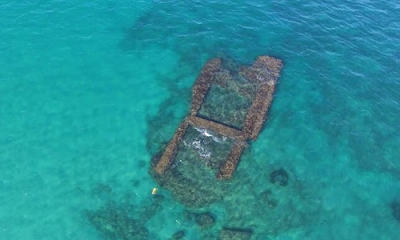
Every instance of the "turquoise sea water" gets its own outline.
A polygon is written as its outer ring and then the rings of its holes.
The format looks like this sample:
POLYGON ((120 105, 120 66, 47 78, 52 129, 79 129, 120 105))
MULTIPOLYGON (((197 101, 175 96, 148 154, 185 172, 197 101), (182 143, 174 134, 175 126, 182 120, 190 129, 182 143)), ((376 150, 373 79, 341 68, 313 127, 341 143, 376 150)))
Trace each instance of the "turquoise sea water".
POLYGON ((117 224, 132 223, 132 231, 148 233, 144 239, 168 239, 179 230, 185 230, 185 239, 216 239, 222 227, 241 227, 253 229, 253 239, 399 239, 400 220, 395 219, 393 204, 400 201, 400 13, 400 5, 393 0, 375 1, 207 1, 14 1, 0 1, 0 239, 127 239, 124 234, 112 235, 97 228, 93 220, 96 214, 118 215, 118 219, 109 218, 117 224), (200 211, 211 211, 216 218, 215 226, 201 230, 187 214, 200 210, 186 208, 172 197, 168 190, 159 187, 158 195, 165 198, 156 203, 151 191, 157 184, 148 173, 151 158, 171 136, 186 113, 190 102, 190 88, 205 62, 212 57, 230 58, 242 64, 250 64, 257 56, 267 54, 282 59, 284 66, 269 116, 262 132, 243 157, 233 181, 240 182, 237 192, 200 211), (281 167, 289 173, 289 185, 281 186, 269 182, 270 173, 281 167), (276 206, 270 207, 262 198, 267 190, 276 206))

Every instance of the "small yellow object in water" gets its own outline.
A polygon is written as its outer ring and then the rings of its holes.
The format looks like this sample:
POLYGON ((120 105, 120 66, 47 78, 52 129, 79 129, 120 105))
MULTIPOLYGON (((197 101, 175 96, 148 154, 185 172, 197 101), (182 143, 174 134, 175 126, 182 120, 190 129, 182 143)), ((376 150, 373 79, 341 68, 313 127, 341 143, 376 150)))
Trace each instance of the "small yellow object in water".
POLYGON ((158 189, 157 188, 153 188, 152 190, 152 194, 155 195, 156 194, 158 189))

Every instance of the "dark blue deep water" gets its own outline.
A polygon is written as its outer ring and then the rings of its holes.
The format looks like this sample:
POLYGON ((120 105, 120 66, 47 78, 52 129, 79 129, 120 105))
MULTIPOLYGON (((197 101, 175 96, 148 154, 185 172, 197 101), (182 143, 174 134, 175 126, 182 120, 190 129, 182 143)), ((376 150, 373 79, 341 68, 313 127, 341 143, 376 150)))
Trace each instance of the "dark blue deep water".
POLYGON ((313 239, 399 239, 400 211, 400 4, 395 0, 367 1, 360 0, 316 1, 238 1, 129 1, 125 0, 83 1, 38 0, 14 1, 0 0, 0 240, 48 239, 169 239, 175 233, 183 229, 186 239, 217 239, 223 227, 247 228, 253 230, 252 239, 313 239), (161 149, 160 141, 169 139, 186 113, 190 100, 190 88, 205 62, 210 58, 219 57, 233 59, 241 64, 250 64, 258 55, 271 55, 283 60, 284 66, 269 116, 261 134, 244 156, 234 177, 238 183, 234 193, 204 209, 188 209, 175 200, 167 189, 160 188, 148 173, 151 158, 161 149), (200 229, 188 214, 199 211, 211 211, 217 221, 211 228, 200 229), (269 178, 270 172, 282 168, 289 174, 288 186, 272 184, 269 178), (158 195, 165 198, 156 200, 151 193, 153 187, 159 188, 158 195))

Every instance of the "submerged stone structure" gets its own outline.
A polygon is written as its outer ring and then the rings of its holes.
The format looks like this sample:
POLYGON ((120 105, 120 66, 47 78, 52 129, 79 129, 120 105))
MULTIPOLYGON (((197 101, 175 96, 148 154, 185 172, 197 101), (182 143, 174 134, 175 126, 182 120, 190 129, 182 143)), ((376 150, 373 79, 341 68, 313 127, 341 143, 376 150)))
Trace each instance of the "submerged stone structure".
POLYGON ((206 63, 192 88, 192 102, 189 116, 187 116, 179 126, 172 139, 155 165, 154 169, 157 174, 163 174, 172 166, 189 126, 192 126, 205 136, 221 135, 224 139, 228 138, 233 140, 230 151, 224 162, 220 164, 218 172, 215 176, 219 179, 229 179, 233 174, 238 164, 243 151, 249 139, 256 140, 264 122, 267 116, 267 112, 271 104, 276 85, 282 66, 281 60, 268 56, 259 56, 252 66, 240 68, 235 74, 224 68, 221 58, 211 59, 206 63))
POLYGON ((233 240, 231 239, 240 240, 249 240, 251 237, 253 233, 254 232, 250 229, 231 228, 227 228, 227 227, 221 230, 219 238, 221 240, 233 240))
POLYGON ((204 161, 207 165, 218 168, 216 175, 217 179, 227 179, 231 178, 239 162, 243 151, 247 145, 248 139, 256 140, 260 132, 273 98, 276 85, 282 66, 281 60, 268 56, 259 56, 251 66, 246 66, 236 70, 230 70, 224 67, 222 60, 218 58, 209 60, 202 69, 192 88, 192 101, 189 115, 181 122, 174 135, 162 154, 152 163, 156 174, 163 175, 177 162, 188 162, 190 157, 195 155, 185 154, 181 155, 180 159, 176 159, 180 151, 196 151, 200 156, 199 161, 209 158, 215 158, 219 161, 204 161), (218 150, 218 146, 209 151, 205 149, 209 141, 214 141, 224 146, 229 145, 230 151, 222 162, 220 154, 227 152, 218 150), (189 127, 196 129, 199 133, 199 137, 185 140, 189 127))

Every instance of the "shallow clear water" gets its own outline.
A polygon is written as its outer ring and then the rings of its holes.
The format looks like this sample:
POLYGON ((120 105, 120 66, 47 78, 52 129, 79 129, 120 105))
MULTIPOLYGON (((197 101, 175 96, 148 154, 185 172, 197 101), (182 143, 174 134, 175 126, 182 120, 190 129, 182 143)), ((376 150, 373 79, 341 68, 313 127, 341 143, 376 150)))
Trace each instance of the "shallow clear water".
POLYGON ((215 239, 221 227, 245 227, 254 229, 253 239, 397 239, 400 222, 394 218, 391 207, 392 201, 400 201, 400 69, 400 5, 394 1, 315 1, 308 3, 297 1, 182 1, 22 1, 12 2, 0 0, 0 239, 107 239, 106 233, 96 229, 89 214, 104 209, 121 211, 148 230, 148 239, 167 239, 179 230, 186 230, 186 239, 215 239), (269 117, 260 136, 245 153, 234 178, 238 181, 237 191, 203 211, 212 211, 218 222, 211 228, 201 230, 186 214, 187 209, 175 200, 167 190, 160 188, 157 194, 165 196, 158 208, 151 207, 154 200, 150 190, 158 186, 148 173, 150 160, 171 137, 178 124, 186 114, 190 101, 190 88, 205 61, 214 57, 232 58, 242 64, 249 64, 260 54, 276 56, 285 62, 269 117), (271 184, 269 174, 280 167, 289 173, 288 186, 271 184), (271 207, 263 201, 263 195, 268 189, 277 206, 271 207))

